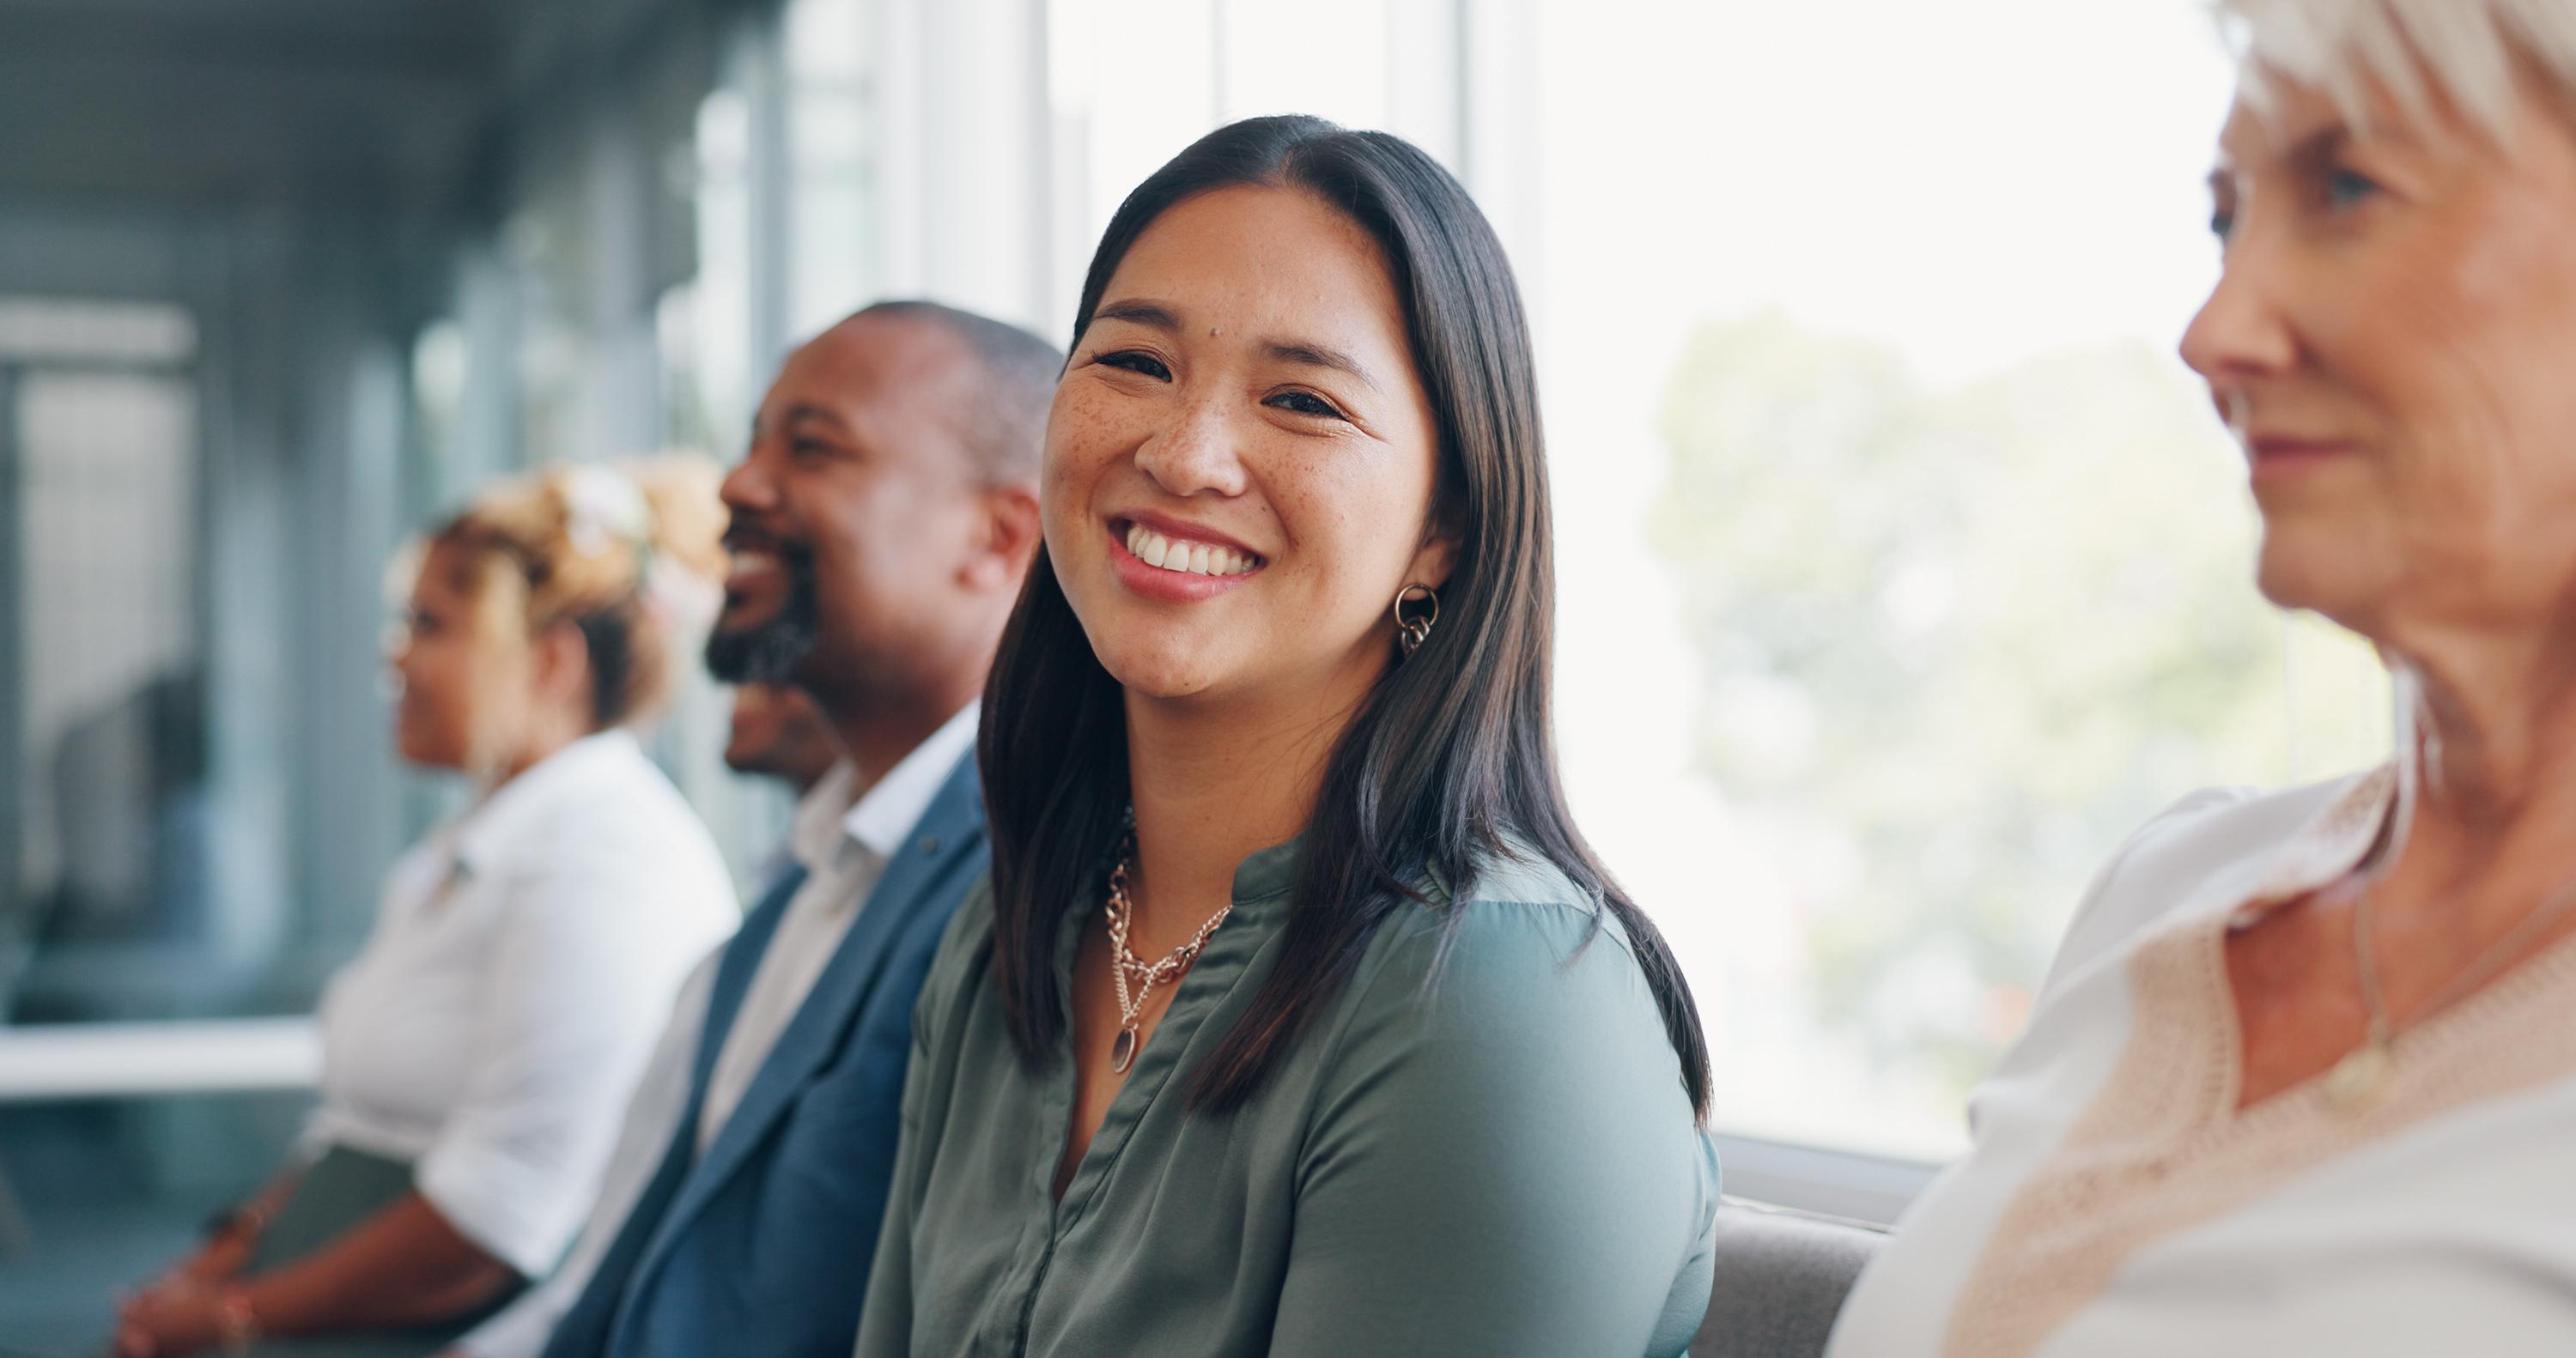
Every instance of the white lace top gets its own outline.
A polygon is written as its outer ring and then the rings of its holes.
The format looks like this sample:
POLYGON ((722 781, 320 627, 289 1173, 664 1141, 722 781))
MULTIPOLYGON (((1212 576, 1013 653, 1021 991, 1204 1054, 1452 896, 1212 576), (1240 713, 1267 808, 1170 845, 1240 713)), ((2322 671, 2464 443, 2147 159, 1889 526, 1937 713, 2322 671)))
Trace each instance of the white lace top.
POLYGON ((1830 1358, 2261 1358, 2308 1353, 2367 1358, 2446 1354, 2576 1355, 2576 940, 2560 942, 2397 1039, 2393 1075, 2377 1097, 2353 1109, 2330 1102, 2317 1079, 2238 1110, 2241 1053, 2223 948, 2230 919, 2305 895, 2350 871, 2376 840, 2395 799, 2394 766, 2335 783, 2268 796, 2206 794, 2187 800, 2138 834, 2097 881, 2052 969, 2027 1032, 1972 1101, 1975 1148, 1925 1192, 1855 1291, 1833 1335, 1830 1358))

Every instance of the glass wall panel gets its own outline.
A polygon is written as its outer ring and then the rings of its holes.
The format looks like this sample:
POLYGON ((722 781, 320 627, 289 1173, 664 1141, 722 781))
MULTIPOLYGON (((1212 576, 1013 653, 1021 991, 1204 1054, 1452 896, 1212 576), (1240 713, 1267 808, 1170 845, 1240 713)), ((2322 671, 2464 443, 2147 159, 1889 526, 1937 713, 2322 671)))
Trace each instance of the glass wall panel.
POLYGON ((2217 271, 2202 181, 2230 84, 2222 49, 2192 6, 2065 5, 2036 0, 1669 8, 1655 42, 1639 43, 1583 0, 1543 0, 1531 8, 1536 143, 1515 149, 1542 177, 1535 227, 1513 243, 1537 296, 1562 548, 1561 733, 1582 824, 1674 938, 1699 992, 1718 1062, 1717 1117, 1729 1129, 1938 1159, 1964 1144, 1963 1096, 2020 1026, 2058 934, 2092 875, 2131 830, 2182 794, 2207 784, 2275 784, 2347 771, 2385 752, 2386 691, 2361 648, 2274 612, 2250 583, 2255 524, 2241 461, 2172 348, 2217 271))
POLYGON ((247 959, 230 942, 207 869, 217 814, 208 797, 205 685, 199 642, 200 468, 195 386, 184 372, 138 366, 139 361, 186 357, 166 337, 191 328, 177 308, 58 304, 23 331, 0 367, 11 394, 0 465, 15 557, 0 572, 9 593, 12 671, 7 675, 15 843, 5 930, 15 962, 0 973, 0 1005, 13 1023, 205 1013, 245 986, 247 959))

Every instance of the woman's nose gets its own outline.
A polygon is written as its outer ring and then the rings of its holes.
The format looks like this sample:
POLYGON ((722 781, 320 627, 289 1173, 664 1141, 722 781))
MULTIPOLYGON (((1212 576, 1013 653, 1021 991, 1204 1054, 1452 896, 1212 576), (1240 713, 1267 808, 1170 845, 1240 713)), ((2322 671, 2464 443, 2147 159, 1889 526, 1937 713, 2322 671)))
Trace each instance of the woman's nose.
POLYGON ((2223 406, 2249 380, 2285 372, 2296 364, 2298 349, 2295 333, 2281 305, 2270 268, 2260 256, 2233 254, 2212 292, 2184 332, 2179 351, 2183 361, 2204 379, 2223 406))
POLYGON ((1249 481, 1241 454, 1245 434, 1215 402, 1200 402, 1184 407, 1174 423, 1154 433, 1139 446, 1134 458, 1139 469, 1167 493, 1184 498, 1205 493, 1229 497, 1242 493, 1249 481))
POLYGON ((382 649, 382 660, 377 673, 377 686, 379 694, 387 700, 399 699, 409 685, 407 669, 411 651, 408 635, 390 628, 382 649))

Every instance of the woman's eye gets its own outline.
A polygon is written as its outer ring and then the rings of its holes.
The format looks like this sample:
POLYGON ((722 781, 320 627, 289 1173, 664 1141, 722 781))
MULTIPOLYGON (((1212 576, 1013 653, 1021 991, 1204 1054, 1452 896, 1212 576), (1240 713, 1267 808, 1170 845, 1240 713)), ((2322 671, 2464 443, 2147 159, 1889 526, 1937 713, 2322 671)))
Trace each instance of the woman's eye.
POLYGON ((1099 356, 1095 363, 1137 373, 1159 381, 1169 381, 1171 374, 1167 366, 1158 359, 1141 351, 1118 351, 1099 356))
POLYGON ((2221 208, 2213 210, 2209 222, 2209 230, 2221 243, 2225 243, 2233 233, 2235 222, 2235 215, 2232 209, 2221 208))
POLYGON ((817 459, 830 456, 834 450, 830 444, 811 438, 798 438, 790 441, 789 448, 792 457, 800 460, 817 459))
POLYGON ((1274 407, 1301 414, 1336 419, 1345 418, 1337 408, 1313 393, 1301 391, 1287 391, 1275 395, 1266 403, 1274 407))
POLYGON ((2379 186, 2366 176, 2348 169, 2336 169, 2327 174, 2326 199, 2332 207, 2340 209, 2354 206, 2379 192, 2379 186))

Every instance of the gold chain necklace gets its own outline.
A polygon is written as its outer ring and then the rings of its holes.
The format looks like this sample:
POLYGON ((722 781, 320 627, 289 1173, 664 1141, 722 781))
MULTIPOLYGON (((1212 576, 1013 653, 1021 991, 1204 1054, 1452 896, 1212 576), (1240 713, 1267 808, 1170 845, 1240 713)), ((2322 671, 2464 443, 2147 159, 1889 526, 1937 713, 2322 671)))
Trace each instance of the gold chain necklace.
POLYGON ((1152 989, 1179 976, 1194 962, 1215 930, 1225 921, 1231 910, 1231 900, 1206 921, 1190 940, 1152 964, 1141 961, 1128 945, 1134 905, 1129 890, 1136 852, 1132 821, 1123 838, 1118 861, 1110 876, 1106 910, 1116 996, 1123 1020, 1111 1051, 1111 1070, 1123 1076, 1132 1067, 1137 1051, 1140 1019, 1152 989))
MULTIPOLYGON (((2375 888, 2366 887, 2354 907, 2354 945, 2361 992, 2367 1017, 2366 1038, 2328 1072, 2323 1087, 2329 1103, 2343 1111, 2357 1111, 2377 1097, 2394 1069, 2393 1044, 2398 1034, 2381 992, 2371 933, 2375 888)), ((2426 1006, 2419 1024, 2449 1007, 2497 976, 2576 901, 2576 883, 2571 883, 2530 910, 2516 925, 2470 963, 2426 1006)))

